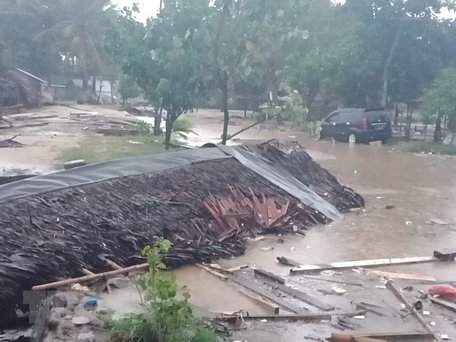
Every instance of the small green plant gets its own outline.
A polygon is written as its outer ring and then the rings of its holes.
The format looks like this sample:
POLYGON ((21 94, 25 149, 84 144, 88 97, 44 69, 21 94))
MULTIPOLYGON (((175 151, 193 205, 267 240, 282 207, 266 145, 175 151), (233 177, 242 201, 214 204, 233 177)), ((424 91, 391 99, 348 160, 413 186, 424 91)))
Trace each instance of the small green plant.
POLYGON ((138 284, 144 299, 144 312, 126 317, 117 321, 110 322, 109 327, 114 341, 143 342, 214 342, 218 341, 217 336, 200 321, 193 317, 189 302, 190 294, 186 291, 178 294, 178 288, 174 274, 166 271, 166 267, 163 261, 163 255, 171 249, 171 243, 166 240, 159 240, 154 247, 149 246, 144 248, 143 252, 149 266, 148 272, 139 279, 138 284))
POLYGON ((137 123, 137 125, 138 135, 142 137, 148 137, 152 135, 153 129, 153 125, 150 124, 142 121, 141 121, 137 123))
POLYGON ((186 119, 182 118, 175 120, 173 127, 173 133, 178 135, 184 139, 186 140, 188 139, 188 135, 191 133, 198 135, 194 130, 194 126, 192 122, 186 119))

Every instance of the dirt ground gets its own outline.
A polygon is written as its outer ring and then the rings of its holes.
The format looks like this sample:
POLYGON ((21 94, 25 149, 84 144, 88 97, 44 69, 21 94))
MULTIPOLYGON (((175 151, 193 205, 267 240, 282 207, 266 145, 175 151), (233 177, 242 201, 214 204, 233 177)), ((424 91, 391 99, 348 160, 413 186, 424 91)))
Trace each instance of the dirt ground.
MULTIPOLYGON (((431 256, 434 250, 447 248, 454 249, 456 238, 456 157, 417 154, 401 152, 388 145, 380 147, 327 142, 317 142, 303 133, 286 127, 275 129, 257 127, 240 135, 233 143, 262 141, 274 138, 281 140, 296 140, 303 144, 317 161, 330 170, 342 183, 352 187, 364 196, 367 202, 365 210, 346 215, 345 219, 327 226, 313 228, 305 238, 285 237, 284 243, 278 243, 276 237, 269 237, 262 241, 250 244, 246 254, 239 258, 219 262, 225 267, 246 264, 252 267, 261 267, 295 282, 304 280, 288 278, 289 267, 278 265, 276 257, 285 256, 307 264, 369 259, 421 256, 431 256)), ((1 132, 7 137, 21 133, 17 140, 28 145, 22 149, 0 149, 0 161, 3 171, 14 169, 25 169, 43 172, 55 168, 58 155, 67 147, 76 146, 84 137, 83 125, 70 122, 68 115, 75 110, 68 108, 51 107, 39 110, 58 115, 48 126, 1 132)), ((264 313, 264 309, 248 299, 234 288, 203 270, 193 266, 179 269, 176 273, 179 283, 188 287, 192 295, 192 304, 207 312, 218 312, 246 310, 253 314, 264 313)), ((237 331, 230 341, 296 341, 321 340, 335 329, 331 324, 318 324, 257 322, 245 330, 237 331)), ((201 110, 187 116, 195 125, 196 136, 191 137, 189 144, 195 146, 208 142, 219 142, 222 124, 222 112, 201 110)), ((456 281, 454 264, 429 263, 409 266, 383 267, 379 270, 411 273, 433 277, 442 281, 456 281)), ((361 323, 360 331, 413 331, 421 329, 410 316, 394 322, 388 321, 361 323)), ((428 322, 436 322, 434 329, 437 334, 449 334, 451 339, 456 339, 455 317, 432 307, 428 322)), ((360 275, 350 270, 340 275, 341 279, 366 279, 371 282, 370 292, 362 295, 371 298, 383 298, 385 289, 376 289, 379 282, 364 273, 360 275)), ((231 134, 251 122, 242 118, 243 113, 233 112, 233 123, 230 127, 231 134)), ((397 311, 398 302, 391 295, 386 302, 397 311)), ((357 292, 348 287, 345 302, 357 292)), ((126 114, 113 110, 107 110, 113 116, 126 114)), ((88 110, 101 112, 100 108, 82 107, 88 110)), ((320 285, 310 283, 311 287, 320 285)))

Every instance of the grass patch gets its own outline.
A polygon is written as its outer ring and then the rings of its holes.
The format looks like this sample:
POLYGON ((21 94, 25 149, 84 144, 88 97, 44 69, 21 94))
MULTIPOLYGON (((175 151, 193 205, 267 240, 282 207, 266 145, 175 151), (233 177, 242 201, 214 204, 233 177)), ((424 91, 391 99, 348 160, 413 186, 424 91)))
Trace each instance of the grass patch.
POLYGON ((62 151, 58 157, 58 161, 64 163, 72 160, 83 159, 89 163, 95 163, 124 158, 158 153, 164 151, 163 142, 162 138, 138 136, 113 136, 89 135, 76 147, 69 148, 62 151), (137 142, 137 144, 131 142, 137 142))
POLYGON ((426 142, 399 142, 398 145, 399 148, 404 151, 416 153, 424 153, 428 154, 429 153, 445 155, 456 155, 456 145, 449 145, 437 144, 426 142))

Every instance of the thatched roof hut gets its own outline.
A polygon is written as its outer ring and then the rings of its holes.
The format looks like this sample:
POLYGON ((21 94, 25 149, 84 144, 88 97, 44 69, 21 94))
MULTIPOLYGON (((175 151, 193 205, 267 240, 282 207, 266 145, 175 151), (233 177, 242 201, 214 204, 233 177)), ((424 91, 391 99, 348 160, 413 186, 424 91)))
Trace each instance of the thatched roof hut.
POLYGON ((244 251, 243 237, 256 232, 248 227, 222 240, 206 205, 208 198, 230 198, 234 189, 242 196, 274 199, 279 203, 285 203, 293 215, 281 232, 293 232, 297 225, 303 229, 319 223, 327 223, 339 214, 335 208, 342 210, 363 205, 362 197, 338 183, 335 177, 321 167, 299 146, 284 150, 278 146, 262 145, 261 146, 232 149, 226 147, 179 151, 95 165, 25 180, 0 186, 0 325, 15 319, 15 306, 22 303, 23 291, 30 290, 32 286, 56 280, 60 277, 80 276, 81 269, 86 268, 95 272, 109 269, 104 261, 106 257, 125 267, 141 262, 140 250, 159 236, 173 241, 173 249, 166 259, 170 267, 192 262, 202 262, 239 255, 244 251))

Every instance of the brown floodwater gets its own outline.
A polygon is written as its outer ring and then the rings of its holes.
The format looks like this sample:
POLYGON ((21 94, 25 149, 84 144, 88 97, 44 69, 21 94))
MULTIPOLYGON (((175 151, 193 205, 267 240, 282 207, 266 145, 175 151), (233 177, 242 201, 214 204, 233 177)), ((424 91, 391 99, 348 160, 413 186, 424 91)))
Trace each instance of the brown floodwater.
MULTIPOLYGON (((248 135, 242 135, 243 141, 255 141, 276 137, 282 140, 299 140, 319 163, 331 171, 342 184, 352 187, 366 198, 366 209, 345 215, 344 220, 325 226, 316 226, 309 230, 306 237, 286 236, 284 243, 277 242, 277 236, 268 236, 262 241, 249 243, 245 255, 231 260, 219 261, 223 266, 231 267, 243 264, 265 268, 278 274, 287 275, 290 268, 278 265, 276 257, 285 256, 305 264, 368 259, 432 255, 434 250, 455 247, 456 241, 456 158, 452 157, 401 152, 390 146, 377 147, 365 145, 351 145, 343 143, 319 142, 303 137, 303 133, 288 131, 268 131, 254 130, 248 135), (449 223, 445 225, 433 223, 436 219, 449 223), (265 252, 270 246, 274 249, 265 252)), ((188 287, 192 294, 192 303, 211 312, 235 311, 245 309, 254 314, 265 313, 264 309, 247 298, 229 285, 203 270, 193 266, 176 270, 178 281, 188 287)), ((433 276, 439 280, 456 280, 456 266, 444 264, 431 263, 418 265, 389 267, 382 270, 407 272, 433 276)), ((260 331, 253 329, 252 333, 244 337, 251 341, 278 341, 272 330, 260 331)), ((293 336, 299 336, 301 330, 295 326, 289 326, 285 329, 293 336)), ((318 326, 314 326, 312 332, 318 336, 318 326)))

